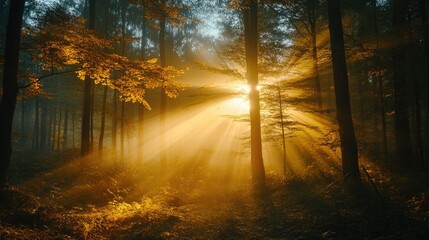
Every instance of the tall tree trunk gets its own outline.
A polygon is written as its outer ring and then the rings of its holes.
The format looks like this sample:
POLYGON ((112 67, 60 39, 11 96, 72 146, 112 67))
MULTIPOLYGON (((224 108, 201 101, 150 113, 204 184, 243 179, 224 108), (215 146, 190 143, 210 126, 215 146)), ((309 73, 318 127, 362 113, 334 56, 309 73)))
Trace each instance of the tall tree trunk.
POLYGON ((56 104, 54 103, 52 103, 51 117, 50 122, 50 132, 49 136, 50 142, 50 148, 53 152, 55 150, 56 138, 56 129, 57 131, 56 124, 56 118, 57 112, 56 104))
POLYGON ((93 151, 94 143, 94 99, 95 89, 95 85, 93 82, 91 85, 91 91, 90 108, 90 149, 91 153, 93 151))
POLYGON ((69 107, 68 103, 66 103, 65 110, 64 123, 63 130, 63 134, 62 143, 63 149, 67 149, 67 143, 68 127, 68 119, 69 111, 69 107))
MULTIPOLYGON (((138 138, 138 147, 137 145, 138 152, 138 156, 143 159, 144 151, 144 118, 145 108, 141 103, 138 107, 138 138)), ((141 41, 140 58, 141 60, 145 60, 146 56, 146 40, 147 36, 146 29, 147 26, 145 9, 144 4, 144 0, 142 0, 142 23, 141 28, 142 34, 141 41)))
POLYGON ((39 141, 39 97, 36 98, 35 109, 35 117, 33 130, 32 143, 32 149, 38 149, 40 148, 39 141))
POLYGON ((62 114, 62 106, 60 103, 59 108, 59 117, 57 129, 57 144, 56 148, 57 152, 59 152, 61 148, 60 149, 62 140, 61 135, 61 130, 62 114))
POLYGON ((329 26, 331 47, 332 57, 333 73, 336 97, 337 115, 341 145, 343 174, 344 181, 360 181, 360 175, 358 163, 358 152, 351 112, 348 80, 344 46, 343 32, 342 23, 339 0, 327 0, 329 26))
POLYGON ((75 122, 76 114, 73 110, 72 113, 72 147, 74 150, 75 146, 75 122))
MULTIPOLYGON (((86 75, 84 82, 84 96, 83 103, 82 118, 81 141, 81 157, 88 155, 90 151, 90 135, 91 101, 91 97, 92 99, 91 92, 92 80, 89 75, 86 75)), ((95 29, 95 0, 89 0, 89 14, 88 27, 91 31, 95 29)))
POLYGON ((116 161, 117 155, 117 115, 117 93, 115 90, 112 98, 113 104, 112 123, 112 154, 114 161, 116 161))
POLYGON ((285 124, 283 110, 283 103, 281 95, 281 89, 279 85, 277 85, 277 91, 279 107, 280 122, 281 126, 282 141, 283 159, 283 170, 285 177, 287 174, 288 169, 287 162, 286 148, 285 129, 285 124))
MULTIPOLYGON (((101 110, 101 122, 99 140, 98 148, 100 152, 103 150, 104 139, 105 127, 106 112, 107 100, 108 87, 104 86, 103 90, 103 94, 101 110)), ((110 23, 109 19, 110 7, 110 1, 107 1, 104 13, 105 24, 104 25, 104 34, 109 37, 109 29, 110 23)))
POLYGON ((46 99, 42 99, 41 104, 41 111, 40 136, 40 149, 45 150, 47 145, 47 117, 48 111, 46 99))
MULTIPOLYGON (((424 39, 425 49, 426 67, 426 79, 428 87, 429 87, 429 23, 427 15, 427 0, 419 0, 419 5, 420 9, 421 19, 424 31, 424 39)), ((427 106, 427 112, 429 112, 429 103, 427 106)), ((428 89, 427 90, 429 93, 428 89)))
POLYGON ((393 10, 393 26, 400 42, 394 49, 394 53, 392 58, 393 62, 394 101, 395 117, 394 123, 395 127, 396 155, 398 163, 403 167, 409 167, 412 163, 411 159, 413 158, 411 147, 409 122, 408 107, 408 98, 407 94, 408 88, 406 81, 405 68, 405 51, 403 43, 406 24, 406 19, 408 8, 408 0, 393 0, 392 4, 393 10))
POLYGON ((24 143, 26 142, 26 138, 25 134, 26 136, 25 126, 26 126, 25 122, 26 102, 27 101, 23 100, 21 102, 21 138, 20 140, 24 143))
POLYGON ((413 68, 413 73, 410 79, 413 85, 414 94, 415 112, 415 126, 416 136, 417 148, 416 146, 417 154, 417 158, 418 164, 421 170, 425 170, 424 152, 422 136, 421 112, 420 97, 419 89, 418 85, 417 78, 414 73, 415 70, 413 68))
POLYGON ((121 102, 121 114, 120 135, 120 158, 122 162, 124 160, 125 146, 125 103, 123 102, 121 102))
POLYGON ((6 183, 7 179, 12 150, 12 131, 13 119, 15 110, 18 91, 17 75, 19 62, 19 51, 21 36, 21 31, 25 0, 16 0, 10 2, 10 6, 8 22, 6 32, 6 37, 3 74, 3 91, 0 106, 0 186, 6 183))
MULTIPOLYGON (((167 101, 167 97, 164 85, 161 90, 160 109, 160 151, 161 149, 160 155, 161 171, 164 173, 166 169, 166 150, 167 152, 166 143, 166 115, 167 101)), ((162 17, 160 21, 159 44, 160 55, 160 59, 161 67, 166 67, 166 59, 165 42, 166 20, 166 15, 164 9, 166 4, 165 0, 161 0, 162 12, 162 17)))
MULTIPOLYGON (((122 1, 121 8, 121 35, 122 39, 121 46, 121 55, 124 56, 126 55, 126 47, 125 43, 126 33, 126 19, 127 1, 122 1)), ((124 160, 125 144, 125 104, 122 100, 121 105, 121 114, 120 121, 121 119, 120 128, 120 158, 122 162, 124 160)))
POLYGON ((380 55, 380 51, 379 30, 378 23, 377 4, 377 0, 371 0, 371 5, 373 12, 373 18, 376 37, 376 56, 377 72, 377 76, 378 94, 380 109, 381 128, 382 140, 382 152, 384 156, 387 154, 387 137, 386 116, 385 112, 384 93, 383 78, 380 55))
POLYGON ((102 151, 103 147, 104 138, 105 124, 106 111, 107 93, 108 89, 107 86, 104 86, 102 103, 101 110, 101 122, 99 140, 99 146, 98 144, 99 151, 102 151))
POLYGON ((246 62, 248 83, 250 90, 249 94, 250 110, 251 136, 251 159, 252 179, 255 184, 260 185, 265 185, 265 171, 262 154, 261 124, 260 123, 260 105, 258 85, 258 31, 257 4, 258 6, 257 0, 251 0, 249 3, 249 7, 243 10, 244 21, 245 43, 246 62))
POLYGON ((317 49, 317 37, 316 22, 317 24, 315 9, 316 11, 316 5, 318 5, 318 0, 311 0, 308 19, 310 20, 310 29, 312 45, 312 49, 313 69, 313 76, 314 80, 316 97, 319 110, 322 110, 322 99, 321 92, 320 77, 318 65, 319 63, 317 49))

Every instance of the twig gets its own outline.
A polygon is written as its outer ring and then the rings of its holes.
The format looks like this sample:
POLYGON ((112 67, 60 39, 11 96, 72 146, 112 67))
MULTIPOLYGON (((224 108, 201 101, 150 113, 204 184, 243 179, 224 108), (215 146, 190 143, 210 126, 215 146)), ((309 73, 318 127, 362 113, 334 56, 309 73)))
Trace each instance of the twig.
POLYGON ((372 185, 375 191, 378 195, 380 195, 379 191, 373 179, 370 175, 369 173, 366 169, 363 164, 361 166, 363 171, 364 171, 372 185))

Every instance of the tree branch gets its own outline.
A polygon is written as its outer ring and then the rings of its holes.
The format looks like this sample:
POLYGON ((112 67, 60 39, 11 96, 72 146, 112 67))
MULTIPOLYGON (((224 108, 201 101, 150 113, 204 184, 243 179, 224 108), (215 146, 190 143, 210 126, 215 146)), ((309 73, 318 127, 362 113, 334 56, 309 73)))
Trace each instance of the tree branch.
POLYGON ((39 82, 45 78, 53 76, 65 74, 78 71, 83 69, 83 67, 81 67, 79 68, 67 70, 60 72, 54 72, 49 74, 43 75, 37 78, 37 80, 28 83, 28 84, 21 86, 18 87, 18 89, 24 89, 31 86, 31 85, 35 84, 39 82))

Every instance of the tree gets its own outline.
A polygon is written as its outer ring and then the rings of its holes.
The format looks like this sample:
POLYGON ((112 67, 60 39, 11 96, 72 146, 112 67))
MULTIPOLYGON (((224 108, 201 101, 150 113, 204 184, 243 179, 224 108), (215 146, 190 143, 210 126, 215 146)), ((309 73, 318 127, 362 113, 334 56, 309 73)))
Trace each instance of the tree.
POLYGON ((360 181, 360 175, 358 163, 358 152, 351 112, 347 70, 345 56, 343 33, 342 23, 339 0, 328 0, 327 2, 330 37, 332 57, 333 76, 335 89, 337 112, 337 119, 339 127, 339 132, 341 144, 341 151, 343 174, 343 180, 360 181))
MULTIPOLYGON (((91 111, 92 93, 91 89, 93 84, 90 75, 86 74, 84 81, 84 94, 82 116, 81 142, 81 157, 88 155, 90 151, 90 129, 91 111)), ((95 30, 95 0, 89 0, 89 9, 88 30, 95 30)))
POLYGON ((245 45, 246 61, 248 84, 250 89, 249 93, 250 111, 251 137, 251 158, 252 178, 255 184, 265 184, 265 172, 262 154, 261 126, 260 119, 260 109, 258 83, 258 57, 257 50, 258 46, 257 13, 257 0, 251 0, 248 6, 245 6, 243 10, 243 19, 244 27, 245 45))
POLYGON ((404 37, 403 33, 406 26, 406 20, 408 5, 408 0, 392 0, 393 16, 392 23, 397 35, 398 44, 393 50, 394 52, 392 57, 393 63, 393 79, 394 91, 395 129, 396 155, 399 164, 403 166, 403 167, 410 166, 410 159, 412 157, 409 122, 408 109, 407 82, 405 72, 405 50, 402 44, 404 37))
POLYGON ((0 104, 0 116, 1 114, 0 122, 0 184, 3 184, 7 182, 7 174, 11 157, 12 147, 11 139, 12 137, 12 126, 18 91, 17 75, 18 71, 21 34, 21 29, 22 25, 25 0, 16 0, 11 2, 6 33, 5 56, 3 74, 3 92, 0 104))
MULTIPOLYGON (((40 19, 41 23, 39 27, 28 34, 34 38, 36 43, 31 51, 32 58, 40 62, 45 75, 37 76, 33 74, 29 74, 29 81, 25 86, 35 85, 45 78, 50 76, 73 72, 76 73, 79 79, 86 80, 88 75, 95 84, 100 84, 111 87, 119 95, 119 99, 126 102, 138 102, 150 110, 150 106, 145 97, 145 90, 162 86, 168 97, 176 97, 184 87, 173 80, 184 72, 171 66, 163 68, 157 64, 157 59, 152 59, 145 61, 132 59, 111 52, 114 45, 114 38, 103 38, 95 34, 95 31, 89 29, 84 26, 84 20, 74 16, 69 15, 60 9, 54 8, 47 12, 46 16, 40 19)), ((90 133, 86 132, 82 139, 87 139, 90 133)), ((84 107, 89 106, 84 103, 84 107)))

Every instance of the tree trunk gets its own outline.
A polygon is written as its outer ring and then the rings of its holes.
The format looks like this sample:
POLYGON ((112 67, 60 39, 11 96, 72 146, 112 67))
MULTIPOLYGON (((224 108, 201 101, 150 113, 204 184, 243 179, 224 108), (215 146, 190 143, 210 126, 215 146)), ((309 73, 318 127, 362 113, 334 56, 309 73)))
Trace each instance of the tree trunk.
POLYGON ((68 103, 66 103, 65 110, 64 123, 63 132, 63 136, 62 143, 63 149, 67 149, 67 143, 68 127, 68 119, 69 111, 69 107, 68 103))
POLYGON ((318 65, 319 63, 317 49, 317 42, 316 21, 316 13, 315 15, 316 6, 318 2, 318 0, 311 0, 309 12, 310 28, 311 37, 312 43, 312 47, 313 69, 313 76, 314 80, 316 97, 319 110, 322 110, 322 100, 321 91, 320 78, 318 65))
POLYGON ((339 0, 327 0, 329 25, 332 59, 334 83, 335 88, 337 112, 337 118, 339 126, 339 132, 340 136, 342 157, 343 177, 345 181, 360 181, 360 174, 358 164, 358 152, 351 112, 348 80, 344 46, 343 32, 342 23, 339 0))
POLYGON ((74 150, 75 146, 75 120, 76 116, 74 115, 76 114, 73 110, 72 115, 72 147, 74 150))
MULTIPOLYGON (((121 46, 121 55, 124 56, 126 55, 126 47, 125 43, 126 33, 126 19, 127 1, 122 1, 121 8, 121 35, 122 39, 121 46)), ((122 162, 124 160, 125 144, 125 104, 122 100, 121 105, 121 114, 120 121, 121 119, 120 128, 120 158, 122 162)))
POLYGON ((258 46, 257 13, 257 0, 250 0, 249 7, 243 10, 245 39, 245 46, 246 60, 248 84, 250 88, 249 96, 250 108, 251 138, 251 158, 252 180, 257 185, 265 185, 265 172, 262 154, 262 141, 261 136, 260 113, 260 106, 258 84, 258 65, 257 50, 258 46))
MULTIPOLYGON (((99 139, 98 148, 100 152, 103 150, 104 139, 105 127, 106 111, 107 99, 108 87, 104 85, 101 112, 101 122, 99 139)), ((105 24, 104 25, 104 34, 107 36, 105 37, 109 36, 109 29, 110 23, 109 19, 110 7, 110 1, 107 1, 104 13, 105 24)))
MULTIPOLYGON (((166 115, 167 101, 167 97, 164 86, 163 86, 161 90, 160 109, 160 155, 161 171, 164 173, 166 169, 166 150, 167 152, 166 145, 166 115)), ((166 18, 164 10, 166 4, 165 0, 161 0, 162 11, 162 18, 160 22, 159 42, 160 58, 161 67, 166 67, 166 61, 165 40, 166 22, 166 18)))
POLYGON ((33 130, 32 143, 32 149, 38 149, 40 148, 39 143, 39 97, 36 98, 35 109, 35 117, 33 130))
MULTIPOLYGON (((91 101, 91 97, 92 99, 91 92, 92 80, 89 75, 86 75, 84 82, 84 96, 83 103, 82 118, 81 141, 81 157, 88 155, 90 151, 90 135, 91 101)), ((95 0, 89 0, 89 13, 88 28, 94 31, 95 25, 95 0)))
POLYGON ((48 112, 47 103, 45 99, 44 98, 41 102, 41 121, 40 126, 41 124, 40 131, 40 149, 45 150, 47 145, 47 116, 48 112))
POLYGON ((57 152, 59 152, 61 148, 60 148, 62 140, 61 135, 61 130, 62 114, 62 108, 60 103, 59 108, 59 117, 57 129, 57 144, 56 148, 57 152))
MULTIPOLYGON (((426 67, 426 80, 429 88, 429 23, 427 15, 427 0, 419 0, 419 5, 420 9, 421 19, 424 31, 424 39, 425 49, 426 67)), ((427 112, 429 112, 429 103, 427 106, 427 112)))
POLYGON ((101 122, 99 140, 99 146, 98 144, 99 151, 102 151, 103 147, 104 136, 105 126, 106 108, 107 97, 107 93, 108 89, 107 86, 104 86, 102 103, 101 112, 101 122))
POLYGON ((56 104, 54 103, 52 103, 51 115, 50 122, 50 128, 49 135, 50 143, 49 145, 51 150, 53 151, 55 150, 56 138, 56 129, 57 131, 56 124, 56 114, 57 116, 56 109, 56 104))
POLYGON ((26 136, 25 126, 26 126, 25 122, 26 102, 27 101, 23 100, 21 102, 21 136, 20 138, 21 142, 25 144, 26 142, 26 136))
POLYGON ((378 22, 377 5, 377 1, 375 0, 371 0, 371 6, 373 10, 373 15, 375 32, 376 36, 376 56, 377 72, 377 76, 378 94, 380 109, 381 128, 382 138, 382 152, 384 156, 387 154, 387 136, 386 119, 385 112, 384 93, 383 78, 381 65, 380 54, 379 31, 378 22))
POLYGON ((115 90, 113 96, 112 102, 113 100, 113 104, 112 123, 112 154, 114 161, 116 161, 117 149, 117 93, 115 90))
POLYGON ((397 163, 401 165, 401 167, 409 167, 413 161, 409 161, 413 158, 411 147, 408 108, 408 98, 407 93, 408 89, 406 81, 405 68, 405 50, 401 40, 404 40, 404 34, 406 23, 406 19, 408 8, 408 1, 404 0, 393 0, 392 4, 393 10, 393 20, 392 22, 396 32, 401 43, 395 47, 393 57, 392 56, 393 64, 394 99, 395 121, 394 120, 395 130, 396 152, 397 163))
POLYGON ((281 126, 282 140, 283 160, 283 170, 285 177, 287 174, 288 169, 287 164, 286 145, 285 132, 285 124, 283 112, 283 104, 281 94, 281 90, 280 86, 277 86, 277 90, 279 107, 280 122, 281 126))
POLYGON ((25 2, 25 0, 16 0, 10 2, 10 7, 7 27, 6 32, 5 53, 4 58, 3 81, 3 91, 0 106, 0 185, 7 183, 8 173, 12 150, 12 131, 13 119, 15 110, 18 91, 17 75, 19 62, 19 49, 20 45, 22 21, 25 2))
POLYGON ((91 153, 93 151, 94 143, 94 99, 95 89, 95 85, 93 82, 91 85, 91 91, 90 108, 91 108, 90 113, 90 149, 91 153))
MULTIPOLYGON (((144 151, 144 118, 145 108, 141 103, 138 107, 138 138, 138 147, 137 145, 138 152, 138 156, 143 159, 144 151)), ((141 29, 142 33, 141 42, 141 46, 140 59, 144 61, 146 57, 146 40, 147 36, 146 29, 147 24, 146 21, 146 16, 144 5, 144 0, 142 0, 142 24, 141 29)))
POLYGON ((417 80, 417 78, 414 73, 414 69, 413 68, 413 73, 411 77, 411 81, 413 85, 414 94, 415 110, 415 124, 416 138, 417 148, 416 146, 417 154, 417 158, 418 164, 421 170, 425 170, 424 152, 422 136, 421 115, 420 95, 417 80))
POLYGON ((121 102, 121 114, 120 135, 120 160, 122 161, 124 160, 125 144, 125 103, 123 102, 121 102))

